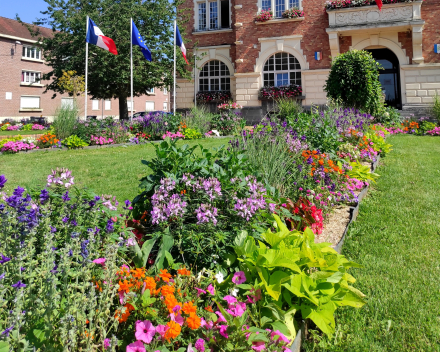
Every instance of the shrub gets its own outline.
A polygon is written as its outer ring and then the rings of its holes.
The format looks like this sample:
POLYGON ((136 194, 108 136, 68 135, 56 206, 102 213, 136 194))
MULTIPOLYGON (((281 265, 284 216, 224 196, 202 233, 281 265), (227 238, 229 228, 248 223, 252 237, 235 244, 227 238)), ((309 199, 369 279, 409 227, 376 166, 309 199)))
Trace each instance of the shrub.
POLYGON ((383 108, 383 104, 382 89, 379 80, 379 70, 380 66, 374 59, 371 53, 361 50, 351 50, 345 53, 339 54, 333 61, 329 75, 324 88, 327 93, 327 97, 336 101, 340 101, 347 107, 353 107, 357 109, 361 109, 373 115, 380 113, 383 108))
POLYGON ((63 139, 67 138, 75 133, 74 128, 78 118, 79 112, 78 108, 75 103, 73 106, 64 105, 57 109, 55 113, 54 121, 52 125, 53 129, 54 129, 55 133, 59 139, 63 139))
POLYGON ((402 121, 402 117, 398 111, 398 110, 392 107, 386 107, 386 108, 378 113, 375 117, 375 121, 378 123, 385 124, 383 125, 388 126, 399 125, 402 121))
POLYGON ((240 131, 245 125, 245 121, 242 117, 240 112, 226 111, 228 112, 223 112, 219 114, 215 115, 211 122, 211 130, 217 130, 222 136, 231 135, 240 131))
POLYGON ((195 129, 199 131, 200 133, 204 134, 211 130, 211 122, 215 115, 207 111, 206 107, 202 106, 198 106, 196 107, 192 107, 190 111, 184 118, 186 124, 188 128, 195 129))
POLYGON ((89 145, 89 144, 84 141, 79 137, 75 135, 72 135, 62 141, 62 144, 66 146, 69 149, 73 149, 82 148, 89 145))
POLYGON ((190 140, 195 139, 199 139, 203 137, 203 136, 200 132, 195 129, 190 128, 186 128, 184 131, 184 139, 190 140))
POLYGON ((438 94, 436 94, 433 99, 433 102, 431 108, 431 114, 437 119, 437 123, 440 124, 440 98, 438 94))
POLYGON ((276 107, 275 111, 278 117, 283 120, 290 119, 290 121, 294 121, 298 115, 299 114, 303 112, 302 104, 297 101, 297 100, 285 98, 278 98, 276 101, 276 107))

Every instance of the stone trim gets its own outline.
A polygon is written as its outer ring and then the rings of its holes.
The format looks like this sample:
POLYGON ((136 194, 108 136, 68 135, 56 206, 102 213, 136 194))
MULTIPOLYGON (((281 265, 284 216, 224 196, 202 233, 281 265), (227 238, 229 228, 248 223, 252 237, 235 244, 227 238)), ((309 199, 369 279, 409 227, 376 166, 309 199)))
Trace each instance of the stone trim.
POLYGON ((256 21, 255 22, 256 25, 275 24, 283 22, 292 22, 301 21, 305 20, 305 17, 299 17, 295 18, 285 18, 273 19, 266 21, 262 22, 256 21))
POLYGON ((214 30, 198 31, 194 31, 193 30, 192 35, 200 35, 211 34, 215 34, 227 32, 231 32, 234 30, 229 28, 227 29, 214 30))

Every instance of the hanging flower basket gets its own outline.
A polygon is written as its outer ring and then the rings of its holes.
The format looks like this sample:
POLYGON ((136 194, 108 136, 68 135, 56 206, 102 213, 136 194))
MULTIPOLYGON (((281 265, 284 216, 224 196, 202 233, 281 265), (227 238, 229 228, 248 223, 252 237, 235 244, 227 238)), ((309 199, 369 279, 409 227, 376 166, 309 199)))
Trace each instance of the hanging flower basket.
POLYGON ((295 85, 291 85, 289 86, 284 86, 280 87, 270 86, 262 87, 259 92, 259 100, 271 100, 279 98, 290 98, 297 97, 302 95, 302 87, 295 85))
POLYGON ((230 91, 208 91, 204 92, 198 92, 196 96, 197 102, 198 103, 224 103, 229 101, 232 100, 232 95, 230 91))

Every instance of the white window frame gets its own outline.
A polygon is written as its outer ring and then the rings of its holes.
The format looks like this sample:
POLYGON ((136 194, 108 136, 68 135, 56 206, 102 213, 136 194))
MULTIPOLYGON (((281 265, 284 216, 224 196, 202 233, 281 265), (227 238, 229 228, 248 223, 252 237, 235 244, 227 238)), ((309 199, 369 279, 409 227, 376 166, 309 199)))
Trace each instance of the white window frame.
POLYGON ((145 106, 145 110, 146 112, 155 111, 155 102, 153 101, 146 101, 145 106), (152 110, 147 109, 147 105, 148 103, 152 103, 153 109, 150 109, 152 110))
POLYGON ((229 9, 229 24, 228 28, 221 28, 221 0, 194 0, 194 29, 196 32, 200 32, 218 30, 226 30, 231 28, 231 14, 232 16, 231 0, 228 1, 229 9), (210 28, 210 2, 217 2, 217 28, 210 28), (199 3, 205 3, 206 9, 206 28, 202 29, 199 28, 199 3))
POLYGON ((24 84, 41 84, 41 71, 25 70, 23 68, 22 73, 22 78, 21 83, 24 84), (27 81, 26 78, 27 75, 29 79, 27 81), (33 78, 30 77, 34 76, 33 77, 33 78))
POLYGON ((104 110, 109 111, 107 110, 111 110, 111 100, 105 100, 104 105, 104 110))
POLYGON ((93 111, 97 111, 101 110, 99 108, 99 104, 100 100, 96 99, 93 99, 92 102, 92 111, 95 110, 93 111))
POLYGON ((67 105, 64 103, 63 102, 63 101, 67 101, 68 99, 69 103, 69 107, 73 108, 74 100, 75 99, 71 98, 62 97, 61 100, 61 105, 62 107, 67 105))
POLYGON ((169 94, 168 93, 167 87, 164 87, 163 90, 163 94, 165 95, 169 94))
POLYGON ((151 88, 150 90, 147 90, 147 94, 155 94, 155 88, 151 88))
MULTIPOLYGON (((210 60, 203 64, 203 65, 197 76, 198 80, 197 82, 198 86, 198 91, 201 92, 200 85, 201 87, 200 81, 203 79, 208 79, 209 90, 207 91, 217 91, 215 90, 211 90, 211 79, 219 79, 219 90, 222 91, 221 86, 221 78, 229 78, 229 86, 230 86, 229 90, 231 90, 231 82, 230 77, 231 79, 231 73, 228 66, 223 62, 220 60, 210 60), (201 76, 201 73, 204 67, 214 61, 219 61, 220 63, 225 65, 229 72, 229 75, 225 76, 220 75, 216 76, 211 76, 209 70, 208 72, 208 76, 201 76)), ((221 70, 219 70, 220 74, 221 70)), ((206 92, 205 90, 202 92, 206 92)))
MULTIPOLYGON (((128 112, 131 112, 131 99, 129 99, 128 98, 127 103, 128 112)), ((134 109, 135 103, 133 99, 133 111, 135 111, 135 107, 134 109)))
POLYGON ((27 95, 23 95, 21 96, 20 97, 20 110, 41 110, 41 97, 39 96, 27 95), (23 107, 22 104, 22 98, 38 98, 38 107, 23 107))
POLYGON ((37 47, 38 46, 27 45, 23 45, 22 54, 22 58, 26 59, 35 60, 42 60, 42 53, 41 48, 37 47), (34 49, 36 50, 34 58, 32 58, 30 54, 31 50, 35 50, 34 49))
POLYGON ((277 74, 281 74, 288 73, 289 84, 290 86, 290 73, 293 72, 300 72, 300 76, 301 84, 298 86, 302 86, 302 79, 303 81, 301 66, 298 59, 293 55, 289 53, 285 52, 277 52, 279 53, 275 53, 268 57, 263 66, 262 74, 262 78, 263 86, 265 86, 265 82, 264 77, 265 74, 273 73, 274 75, 274 86, 278 86, 276 84, 276 76, 277 74), (286 54, 293 57, 297 60, 297 64, 299 65, 299 69, 290 69, 290 61, 288 62, 289 68, 288 70, 277 70, 276 67, 275 55, 280 53, 282 54, 286 54), (274 57, 274 70, 265 70, 266 63, 267 63, 270 58, 274 57))
MULTIPOLYGON (((276 14, 276 0, 270 0, 271 4, 271 10, 273 14, 273 18, 282 18, 282 16, 277 17, 276 14)), ((290 0, 284 0, 285 6, 285 10, 287 10, 291 8, 290 5, 290 0)), ((262 8, 262 4, 263 0, 258 0, 258 12, 261 12, 262 8)), ((299 1, 299 5, 298 9, 303 11, 303 7, 302 0, 298 0, 299 1)))
POLYGON ((163 111, 168 111, 168 102, 163 102, 163 111))

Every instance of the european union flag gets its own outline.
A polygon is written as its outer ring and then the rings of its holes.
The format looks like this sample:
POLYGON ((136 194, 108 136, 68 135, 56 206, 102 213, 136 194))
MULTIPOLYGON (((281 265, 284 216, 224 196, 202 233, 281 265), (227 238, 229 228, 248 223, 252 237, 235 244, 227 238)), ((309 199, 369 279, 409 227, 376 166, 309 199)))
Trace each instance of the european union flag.
POLYGON ((144 56, 148 61, 152 61, 151 53, 149 49, 145 43, 138 30, 133 21, 132 22, 132 44, 140 46, 142 52, 144 56))

